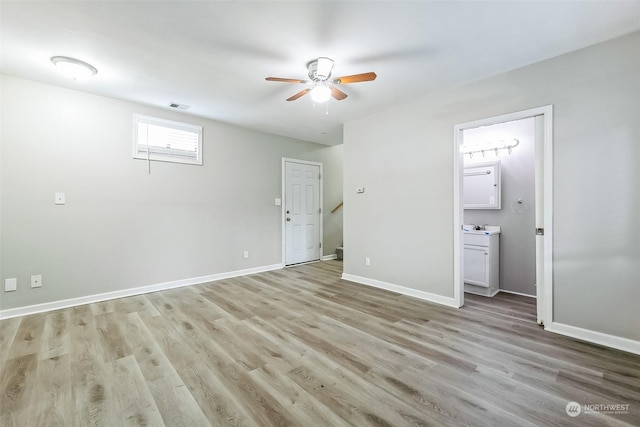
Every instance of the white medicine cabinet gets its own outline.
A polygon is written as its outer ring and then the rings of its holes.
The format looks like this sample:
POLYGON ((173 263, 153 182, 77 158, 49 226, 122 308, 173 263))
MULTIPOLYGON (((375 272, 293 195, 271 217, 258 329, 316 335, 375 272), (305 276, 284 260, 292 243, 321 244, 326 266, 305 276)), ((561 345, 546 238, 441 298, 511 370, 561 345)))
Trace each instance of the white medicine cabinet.
POLYGON ((464 209, 501 209, 501 190, 500 161, 494 161, 490 162, 469 164, 464 166, 463 178, 464 186, 464 209))

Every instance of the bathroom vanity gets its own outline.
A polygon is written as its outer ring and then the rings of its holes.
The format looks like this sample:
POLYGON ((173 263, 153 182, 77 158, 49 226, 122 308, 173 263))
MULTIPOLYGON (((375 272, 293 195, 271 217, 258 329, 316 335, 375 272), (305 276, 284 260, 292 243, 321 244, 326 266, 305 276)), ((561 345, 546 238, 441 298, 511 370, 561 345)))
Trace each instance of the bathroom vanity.
POLYGON ((463 230, 464 276, 464 291, 470 293, 491 297, 499 292, 499 246, 500 226, 487 226, 482 230, 474 230, 472 226, 464 225, 463 230))

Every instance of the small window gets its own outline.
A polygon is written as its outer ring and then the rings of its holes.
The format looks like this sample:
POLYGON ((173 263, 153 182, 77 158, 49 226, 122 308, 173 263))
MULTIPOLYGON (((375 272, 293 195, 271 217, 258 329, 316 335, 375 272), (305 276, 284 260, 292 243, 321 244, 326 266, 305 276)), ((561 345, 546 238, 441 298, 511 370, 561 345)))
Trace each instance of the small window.
POLYGON ((202 165, 202 127, 184 123, 146 116, 134 114, 134 127, 133 158, 155 161, 161 161, 192 164, 202 165))

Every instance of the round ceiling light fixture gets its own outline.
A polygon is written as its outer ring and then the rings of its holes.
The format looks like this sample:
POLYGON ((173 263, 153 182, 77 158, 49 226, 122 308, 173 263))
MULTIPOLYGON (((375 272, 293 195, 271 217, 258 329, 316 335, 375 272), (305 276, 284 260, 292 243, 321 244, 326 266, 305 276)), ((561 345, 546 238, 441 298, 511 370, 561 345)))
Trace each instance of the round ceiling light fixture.
POLYGON ((63 73, 74 80, 83 80, 96 74, 97 74, 97 69, 91 65, 83 61, 74 58, 63 56, 51 56, 51 62, 63 73))

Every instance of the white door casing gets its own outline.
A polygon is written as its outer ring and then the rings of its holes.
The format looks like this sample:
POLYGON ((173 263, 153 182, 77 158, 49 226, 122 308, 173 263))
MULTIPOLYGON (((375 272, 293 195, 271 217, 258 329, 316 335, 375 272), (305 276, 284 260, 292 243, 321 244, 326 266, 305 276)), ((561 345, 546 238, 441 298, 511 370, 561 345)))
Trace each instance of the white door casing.
POLYGON ((283 159, 283 223, 283 257, 285 265, 289 265, 320 260, 322 243, 322 213, 321 209, 322 181, 322 164, 291 159, 283 159))

